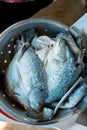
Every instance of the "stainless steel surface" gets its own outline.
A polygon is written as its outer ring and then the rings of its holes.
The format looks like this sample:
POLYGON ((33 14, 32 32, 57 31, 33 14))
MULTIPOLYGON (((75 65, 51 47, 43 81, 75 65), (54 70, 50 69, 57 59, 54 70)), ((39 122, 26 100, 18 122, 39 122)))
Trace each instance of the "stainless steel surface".
MULTIPOLYGON (((86 130, 87 128, 86 126, 83 125, 85 124, 81 125, 82 124, 81 121, 79 123, 81 124, 76 124, 76 121, 79 115, 77 114, 73 115, 71 114, 73 116, 68 115, 67 118, 63 118, 63 119, 56 123, 55 122, 55 127, 57 127, 65 130, 65 128, 68 130, 75 130, 77 128, 80 130, 81 127, 81 130, 86 130), (66 125, 67 123, 67 127, 66 125)), ((82 22, 84 26, 83 26, 84 28, 87 24, 86 25, 87 18, 87 14, 85 14, 81 19, 74 24, 73 24, 71 28, 73 29, 74 28, 78 28, 79 30, 79 24, 83 25, 82 24, 82 22)), ((11 30, 8 30, 12 28, 7 29, 5 32, 4 32, 1 34, 2 38, 3 43, 4 41, 3 48, 5 45, 5 41, 4 36, 8 34, 9 34, 10 39, 11 39, 13 34, 10 34, 9 31, 11 30)), ((64 29, 66 29, 68 28, 64 26, 60 26, 60 22, 58 25, 56 24, 58 23, 54 24, 58 26, 56 26, 57 28, 64 27, 64 29)), ((45 127, 54 127, 54 124, 49 124, 51 125, 45 125, 45 127)), ((6 108, 8 105, 6 104, 8 104, 8 102, 4 100, 3 99, 4 103, 6 103, 5 105, 7 105, 6 107, 4 106, 6 108)), ((25 123, 26 122, 27 124, 27 121, 24 116, 25 123)), ((81 119, 83 120, 87 119, 85 118, 81 119)), ((11 31, 14 29, 14 25, 13 28, 11 31)), ((87 115, 84 116, 87 117, 87 115)), ((14 113, 13 114, 15 117, 14 113)), ((3 108, 2 106, 1 108, 3 108)), ((86 123, 85 125, 87 125, 86 123)), ((9 42, 9 39, 8 40, 9 42)))
MULTIPOLYGON (((17 36, 23 32, 24 30, 34 28, 36 29, 38 34, 41 35, 47 35, 51 37, 56 37, 56 35, 60 32, 65 30, 69 28, 65 25, 61 23, 48 19, 45 19, 38 18, 34 19, 30 19, 24 20, 15 24, 8 28, 2 33, 0 35, 1 39, 0 40, 0 52, 4 50, 5 50, 4 52, 4 56, 1 56, 0 59, 1 63, 3 63, 3 58, 8 59, 9 62, 9 54, 7 55, 8 50, 5 49, 10 49, 5 47, 8 46, 10 44, 11 47, 12 45, 11 39, 15 39, 16 37, 17 36)), ((9 98, 6 96, 7 97, 2 96, 5 95, 4 91, 2 91, 4 90, 0 91, 0 99, 1 109, 6 113, 15 119, 19 121, 31 124, 38 124, 36 125, 40 124, 41 125, 46 124, 50 124, 56 122, 62 118, 62 119, 66 117, 65 116, 69 113, 71 113, 70 115, 74 114, 72 112, 71 110, 71 112, 66 110, 65 112, 64 110, 65 115, 64 113, 63 115, 61 111, 58 115, 58 117, 54 117, 56 118, 50 121, 42 122, 35 122, 34 120, 30 120, 28 116, 26 116, 26 111, 18 105, 16 105, 14 101, 13 101, 9 98), (15 107, 12 106, 15 105, 15 107)), ((5 70, 8 65, 6 63, 5 66, 0 66, 0 71, 5 70)))

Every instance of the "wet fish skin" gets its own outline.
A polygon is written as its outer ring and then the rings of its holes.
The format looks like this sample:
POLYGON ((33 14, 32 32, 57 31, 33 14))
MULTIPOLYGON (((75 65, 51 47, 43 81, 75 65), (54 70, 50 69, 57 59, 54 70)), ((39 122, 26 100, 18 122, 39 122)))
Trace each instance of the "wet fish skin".
POLYGON ((18 63, 18 66, 21 76, 24 87, 26 90, 26 94, 28 91, 27 98, 27 99, 31 107, 36 111, 40 111, 43 107, 45 103, 45 99, 47 94, 47 91, 46 79, 45 70, 44 72, 43 67, 38 57, 35 53, 32 47, 29 47, 24 53, 20 59, 18 63))
POLYGON ((72 53, 68 46, 67 46, 65 42, 67 41, 65 41, 60 36, 54 45, 52 49, 50 49, 50 51, 46 59, 47 59, 46 69, 47 77, 48 94, 47 98, 46 99, 46 103, 50 103, 55 102, 55 101, 60 99, 66 92, 79 76, 81 73, 83 68, 82 66, 78 66, 76 69, 76 58, 72 53), (75 77, 75 79, 72 78, 75 77), (81 69, 78 69, 79 68, 81 69))
POLYGON ((66 40, 67 41, 66 44, 70 47, 74 54, 78 56, 79 55, 81 54, 81 50, 80 49, 77 45, 70 32, 69 31, 69 30, 66 31, 58 34, 56 38, 59 37, 60 37, 66 40))
POLYGON ((64 109, 67 108, 72 108, 76 106, 81 100, 86 94, 87 96, 87 85, 83 84, 82 84, 74 90, 70 95, 66 101, 63 103, 65 104, 61 104, 60 108, 64 109))
POLYGON ((6 77, 6 81, 8 85, 5 86, 7 86, 6 91, 7 89, 7 94, 14 99, 23 106, 24 106, 25 109, 28 109, 30 106, 37 111, 41 110, 44 105, 47 91, 46 84, 46 80, 45 73, 39 59, 36 54, 35 54, 33 49, 31 47, 27 48, 29 47, 26 48, 27 45, 22 45, 22 46, 16 54, 10 64, 7 70, 6 77), (36 94, 38 93, 38 95, 36 94), (37 95, 37 98, 36 96, 37 95))
POLYGON ((29 105, 26 99, 28 98, 26 96, 27 94, 25 90, 22 82, 20 73, 18 67, 18 61, 21 55, 22 50, 24 46, 21 46, 21 47, 12 60, 9 65, 6 71, 5 78, 6 76, 5 80, 6 78, 5 83, 6 81, 5 90, 6 92, 8 96, 9 96, 24 107, 25 108, 29 108, 29 105))

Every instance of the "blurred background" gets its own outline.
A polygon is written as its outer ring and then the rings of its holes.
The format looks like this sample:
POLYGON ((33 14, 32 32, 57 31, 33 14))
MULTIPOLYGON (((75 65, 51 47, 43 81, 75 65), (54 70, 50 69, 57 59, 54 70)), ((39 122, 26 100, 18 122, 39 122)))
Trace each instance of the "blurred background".
MULTIPOLYGON (((3 2, 6 0, 0 0, 0 32, 1 32, 7 28, 9 26, 15 23, 24 19, 25 19, 29 18, 33 16, 34 17, 40 17, 49 18, 54 20, 59 21, 69 26, 70 26, 75 22, 83 15, 87 12, 87 0, 29 0, 29 2, 17 3, 13 3, 3 2)), ((8 0, 10 1, 12 0, 8 0)), ((24 0, 20 0, 22 1, 24 0)))
POLYGON ((39 17, 50 18, 54 20, 59 21, 69 26, 70 26, 75 22, 83 15, 87 12, 87 0, 53 0, 53 1, 50 5, 45 8, 41 10, 32 17, 39 17))

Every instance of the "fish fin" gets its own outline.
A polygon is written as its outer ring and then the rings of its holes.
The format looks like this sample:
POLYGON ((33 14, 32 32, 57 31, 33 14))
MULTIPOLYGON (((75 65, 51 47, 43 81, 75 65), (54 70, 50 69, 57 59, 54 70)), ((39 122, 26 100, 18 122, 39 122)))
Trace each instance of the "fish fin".
POLYGON ((33 38, 35 35, 35 29, 33 28, 31 29, 29 29, 25 31, 24 32, 23 34, 25 40, 26 38, 25 42, 30 42, 33 38))
POLYGON ((18 62, 20 60, 24 53, 28 48, 29 47, 29 43, 25 43, 22 48, 21 51, 21 53, 19 57, 18 62))
POLYGON ((24 53, 27 49, 27 48, 26 44, 25 44, 22 49, 22 57, 24 53))

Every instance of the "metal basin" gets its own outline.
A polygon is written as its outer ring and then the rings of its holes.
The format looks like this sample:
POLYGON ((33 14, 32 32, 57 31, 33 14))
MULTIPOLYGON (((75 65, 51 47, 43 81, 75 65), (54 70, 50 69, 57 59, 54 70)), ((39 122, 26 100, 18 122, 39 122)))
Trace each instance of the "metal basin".
POLYGON ((41 122, 37 122, 33 120, 30 120, 26 115, 26 111, 18 104, 8 97, 4 91, 4 83, 2 83, 2 73, 4 72, 11 60, 12 52, 14 49, 14 41, 18 35, 19 35, 24 31, 28 29, 30 29, 34 28, 37 32, 38 35, 47 35, 51 37, 56 37, 56 36, 58 33, 63 31, 69 29, 67 26, 61 23, 53 21, 54 20, 38 18, 32 19, 33 18, 25 20, 24 20, 13 25, 8 28, 3 32, 0 35, 0 76, 0 108, 2 112, 6 114, 5 115, 9 117, 13 120, 15 120, 19 122, 26 123, 34 125, 43 125, 55 123, 59 121, 64 120, 67 118, 71 117, 74 113, 71 109, 60 111, 51 121, 41 122), (11 53, 8 52, 10 51, 11 53))

